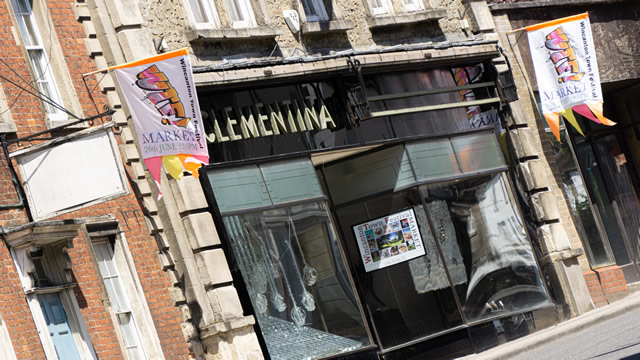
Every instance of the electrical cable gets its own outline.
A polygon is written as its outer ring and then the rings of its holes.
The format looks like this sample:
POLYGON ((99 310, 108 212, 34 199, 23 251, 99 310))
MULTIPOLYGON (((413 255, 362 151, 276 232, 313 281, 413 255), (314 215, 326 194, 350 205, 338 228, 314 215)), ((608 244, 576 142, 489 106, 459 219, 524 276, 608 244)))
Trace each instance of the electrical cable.
MULTIPOLYGON (((23 87, 19 84, 10 79, 3 75, 0 75, 0 79, 2 79, 15 86, 21 89, 31 95, 41 100, 42 101, 47 103, 61 111, 71 116, 76 119, 80 120, 80 118, 62 106, 58 104, 52 100, 47 96, 42 94, 38 89, 37 94, 23 87)), ((15 72, 1 57, 0 61, 9 67, 15 72)), ((24 79, 19 75, 18 75, 25 83, 29 83, 24 79)))
MULTIPOLYGON (((24 79, 14 70, 4 62, 4 60, 0 59, 8 67, 30 87, 36 90, 34 86, 33 87, 33 82, 38 81, 42 79, 49 69, 51 65, 51 60, 49 60, 49 56, 46 54, 51 54, 51 50, 53 47, 53 33, 51 30, 52 26, 51 21, 51 17, 47 15, 47 32, 49 35, 49 47, 45 53, 45 57, 47 60, 47 62, 42 73, 37 76, 37 78, 30 82, 29 82, 24 79)), ((18 101, 24 90, 23 88, 18 94, 9 107, 0 113, 1 115, 10 110, 18 101)), ((33 10, 29 5, 28 8, 32 16, 33 14, 33 10)), ((40 38, 40 32, 38 31, 36 35, 40 38)), ((16 15, 16 19, 18 17, 15 13, 15 8, 14 11, 14 15, 16 15)))

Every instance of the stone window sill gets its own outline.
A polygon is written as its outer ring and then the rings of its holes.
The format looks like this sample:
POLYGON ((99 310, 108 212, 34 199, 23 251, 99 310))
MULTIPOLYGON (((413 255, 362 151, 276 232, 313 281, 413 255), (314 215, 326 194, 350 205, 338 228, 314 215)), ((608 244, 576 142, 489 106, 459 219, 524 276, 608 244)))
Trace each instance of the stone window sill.
POLYGON ((324 21, 312 22, 307 22, 302 25, 302 32, 309 34, 320 34, 334 32, 344 32, 355 27, 352 21, 344 20, 339 20, 324 21))
POLYGON ((188 40, 188 41, 209 40, 242 40, 250 38, 253 39, 265 39, 274 38, 283 32, 275 27, 263 25, 255 27, 234 29, 230 28, 218 29, 188 29, 185 34, 188 40))
POLYGON ((436 20, 446 17, 446 9, 427 9, 427 10, 408 13, 389 16, 390 15, 371 17, 367 19, 370 28, 378 28, 394 26, 413 23, 436 20))

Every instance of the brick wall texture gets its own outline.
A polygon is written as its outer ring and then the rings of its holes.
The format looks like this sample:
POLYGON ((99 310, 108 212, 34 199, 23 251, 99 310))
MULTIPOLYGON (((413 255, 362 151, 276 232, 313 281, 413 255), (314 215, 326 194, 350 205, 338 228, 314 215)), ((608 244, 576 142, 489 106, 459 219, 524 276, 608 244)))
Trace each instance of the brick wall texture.
MULTIPOLYGON (((181 319, 178 309, 174 306, 167 289, 171 286, 165 273, 161 271, 157 258, 157 245, 145 226, 143 210, 132 191, 129 195, 63 215, 52 220, 108 215, 114 215, 123 231, 154 322, 165 358, 170 359, 188 358, 188 350, 180 326, 181 319)), ((86 35, 85 29, 76 14, 76 2, 64 0, 34 0, 47 7, 50 23, 39 29, 44 38, 51 31, 55 32, 60 48, 64 55, 65 63, 80 104, 85 117, 98 114, 107 103, 106 97, 97 86, 95 77, 87 77, 87 87, 81 74, 96 70, 94 59, 89 56, 85 45, 86 35), (90 97, 87 89, 94 89, 90 97)), ((81 315, 98 359, 122 359, 123 355, 111 316, 106 310, 104 304, 108 299, 103 290, 97 266, 90 254, 88 240, 79 233, 68 252, 72 263, 72 274, 77 285, 75 292, 81 315)), ((45 355, 12 258, 6 244, 2 243, 0 247, 0 312, 5 322, 18 359, 44 359, 45 355)), ((0 7, 0 33, 5 34, 0 40, 1 59, 7 64, 0 64, 0 75, 25 87, 33 84, 34 80, 9 2, 1 2, 0 7)), ((8 103, 0 103, 0 111, 10 112, 18 132, 7 134, 10 139, 46 130, 45 117, 41 101, 3 79, 0 84, 8 103)), ((0 160, 0 205, 14 204, 19 200, 3 153, 0 160)), ((23 207, 0 208, 0 227, 15 226, 29 222, 26 211, 23 207)), ((10 146, 10 151, 38 143, 33 142, 10 146)), ((132 178, 131 169, 125 166, 128 178, 132 178)))

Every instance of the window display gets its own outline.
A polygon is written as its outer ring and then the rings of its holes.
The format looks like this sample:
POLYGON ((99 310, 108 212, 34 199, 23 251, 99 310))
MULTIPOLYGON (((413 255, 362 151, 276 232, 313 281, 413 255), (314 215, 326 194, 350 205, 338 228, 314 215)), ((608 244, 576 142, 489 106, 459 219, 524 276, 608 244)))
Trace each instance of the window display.
POLYGON ((524 231, 522 221, 509 194, 508 185, 503 174, 495 174, 458 181, 453 181, 421 186, 420 190, 437 237, 462 307, 463 314, 467 322, 472 322, 509 313, 528 310, 548 304, 548 300, 530 244, 524 231), (461 277, 465 279, 461 282, 455 280, 461 277))
POLYGON ((324 202, 311 203, 252 213, 223 217, 230 241, 252 302, 271 359, 315 359, 358 349, 371 344, 336 240, 324 202))

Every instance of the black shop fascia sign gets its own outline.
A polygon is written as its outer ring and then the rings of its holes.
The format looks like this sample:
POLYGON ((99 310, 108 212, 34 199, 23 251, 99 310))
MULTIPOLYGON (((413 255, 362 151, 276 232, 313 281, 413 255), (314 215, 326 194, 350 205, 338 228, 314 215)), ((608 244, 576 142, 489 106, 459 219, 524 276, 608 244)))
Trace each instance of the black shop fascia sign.
MULTIPOLYGON (((469 94, 463 94, 455 87, 462 85, 459 81, 459 68, 442 67, 388 72, 377 69, 359 78, 353 73, 333 74, 314 79, 304 78, 256 83, 238 84, 234 86, 199 88, 198 95, 210 157, 211 164, 232 163, 350 147, 421 136, 440 135, 469 130, 478 126, 469 118, 464 104, 469 94), (458 103, 457 107, 433 111, 420 111, 416 110, 440 105, 458 103)), ((465 68, 464 74, 472 74, 465 69, 479 69, 471 82, 493 84, 491 73, 481 70, 488 68, 481 63, 465 68)), ((498 99, 493 86, 481 89, 476 86, 473 90, 473 99, 498 99)), ((494 103, 477 107, 479 112, 485 112, 498 105, 494 103)))

